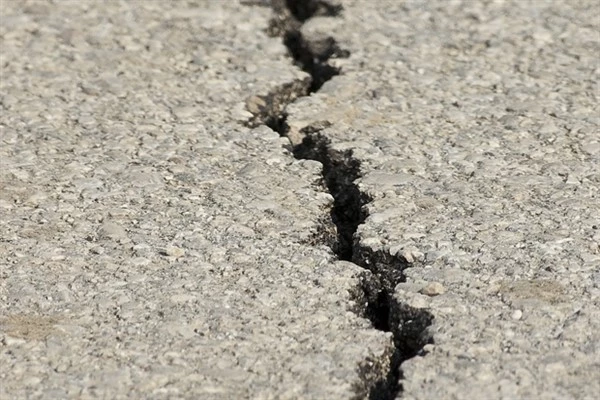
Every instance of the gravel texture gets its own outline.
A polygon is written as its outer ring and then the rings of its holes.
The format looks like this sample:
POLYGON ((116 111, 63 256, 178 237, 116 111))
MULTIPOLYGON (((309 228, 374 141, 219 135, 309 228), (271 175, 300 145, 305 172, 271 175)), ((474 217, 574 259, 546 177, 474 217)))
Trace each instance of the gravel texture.
POLYGON ((548 0, 499 2, 367 0, 125 1, 4 1, 0 5, 0 399, 110 398, 263 399, 594 399, 600 391, 600 188, 599 93, 600 7, 595 1, 561 2, 548 0))
POLYGON ((266 127, 246 128, 246 100, 292 82, 305 82, 309 76, 293 66, 281 41, 265 34, 272 10, 229 2, 189 2, 1 1, 2 31, 0 222, 0 399, 110 398, 295 399, 351 398, 362 383, 359 365, 388 351, 391 336, 371 329, 369 322, 351 311, 360 267, 337 261, 324 240, 336 233, 328 215, 332 199, 321 184, 319 163, 297 160, 285 148, 288 141, 266 127))
POLYGON ((367 217, 354 236, 355 246, 400 255, 412 264, 394 293, 398 301, 429 311, 435 318, 430 330, 434 342, 425 346, 426 355, 403 363, 403 399, 594 399, 600 391, 600 190, 599 92, 600 8, 597 2, 510 1, 489 3, 466 1, 447 2, 343 1, 344 11, 338 18, 313 18, 301 28, 307 42, 333 37, 351 56, 330 61, 343 71, 317 93, 288 107, 289 136, 298 144, 305 136, 327 138, 330 152, 352 151, 351 157, 360 164, 359 190, 371 199, 363 202, 367 217), (302 133, 314 123, 320 126, 317 133, 302 133))

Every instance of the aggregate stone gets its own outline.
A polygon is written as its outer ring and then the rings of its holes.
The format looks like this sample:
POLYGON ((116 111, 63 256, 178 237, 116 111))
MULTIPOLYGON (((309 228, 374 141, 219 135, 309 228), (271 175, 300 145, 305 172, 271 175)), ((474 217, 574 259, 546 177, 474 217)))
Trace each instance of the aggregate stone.
POLYGON ((353 264, 338 262, 320 236, 333 229, 329 215, 333 199, 321 183, 321 169, 318 163, 295 160, 286 147, 288 142, 266 127, 246 128, 245 100, 308 77, 291 62, 282 43, 264 32, 272 12, 267 8, 242 5, 235 1, 121 2, 11 0, 0 2, 2 63, 0 133, 0 256, 0 399, 55 398, 351 399, 361 381, 359 366, 367 359, 380 357, 391 348, 390 335, 374 330, 368 321, 351 312, 361 269, 353 264))
POLYGON ((407 399, 594 399, 600 390, 600 300, 596 275, 600 267, 598 231, 600 224, 598 133, 598 67, 600 7, 594 1, 416 2, 344 0, 340 17, 313 17, 301 27, 306 41, 332 37, 351 57, 329 60, 342 71, 318 91, 287 106, 289 137, 298 145, 307 134, 304 128, 319 123, 332 149, 350 149, 362 166, 358 189, 372 198, 364 207, 368 216, 354 236, 355 245, 402 255, 412 264, 405 272, 408 281, 396 287, 397 301, 428 310, 435 318, 432 326, 433 344, 426 345, 425 354, 404 362, 401 397, 407 399), (432 298, 419 293, 428 282, 438 282, 446 291, 432 298))

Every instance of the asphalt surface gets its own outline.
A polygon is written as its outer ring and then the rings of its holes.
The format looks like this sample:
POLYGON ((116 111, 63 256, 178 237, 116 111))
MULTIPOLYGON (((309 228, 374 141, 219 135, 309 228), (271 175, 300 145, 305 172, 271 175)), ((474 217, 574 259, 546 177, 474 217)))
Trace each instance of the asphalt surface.
POLYGON ((360 265, 362 248, 402 255, 412 264, 404 273, 407 279, 394 290, 397 301, 428 310, 436 319, 430 330, 434 344, 426 346, 427 355, 403 363, 405 398, 593 399, 600 391, 600 253, 600 137, 598 128, 599 4, 582 2, 519 1, 487 4, 476 2, 346 2, 339 18, 315 18, 302 27, 306 41, 316 41, 330 35, 351 57, 332 61, 344 72, 325 84, 319 92, 288 107, 291 138, 326 137, 330 155, 352 150, 351 157, 360 163, 360 177, 355 184, 371 198, 363 202, 367 216, 355 235, 354 261, 360 265), (301 130, 317 121, 318 132, 305 134, 301 130))
POLYGON ((595 399, 600 390, 600 138, 599 132, 600 6, 594 1, 419 2, 413 1, 216 1, 0 1, 0 397, 4 399, 110 398, 269 399, 595 399))

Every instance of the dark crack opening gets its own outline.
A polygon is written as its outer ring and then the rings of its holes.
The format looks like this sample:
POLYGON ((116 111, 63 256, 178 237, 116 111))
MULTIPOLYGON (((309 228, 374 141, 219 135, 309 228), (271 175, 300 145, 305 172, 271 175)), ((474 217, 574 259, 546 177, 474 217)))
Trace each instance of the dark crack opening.
POLYGON ((334 198, 334 204, 331 211, 331 217, 337 229, 337 241, 333 250, 341 260, 352 261, 353 255, 353 237, 359 225, 364 222, 365 216, 361 211, 362 205, 371 200, 361 194, 357 186, 352 183, 360 177, 360 162, 352 157, 352 151, 349 150, 341 154, 334 154, 330 149, 328 139, 318 134, 314 134, 315 130, 328 125, 324 123, 316 127, 312 125, 301 130, 305 136, 301 144, 294 147, 293 152, 296 159, 309 159, 318 161, 323 164, 323 175, 328 191, 334 198))
POLYGON ((334 38, 328 37, 319 41, 307 41, 303 36, 300 29, 305 21, 315 16, 321 16, 336 17, 342 10, 342 5, 333 5, 323 0, 274 0, 274 8, 280 17, 272 20, 270 32, 278 32, 283 37, 283 41, 296 65, 311 76, 312 80, 310 88, 310 93, 318 91, 324 83, 340 73, 339 69, 329 64, 328 60, 335 58, 345 58, 349 57, 349 52, 340 48, 334 38))
MULTIPOLYGON (((396 285, 405 281, 404 270, 410 265, 403 257, 361 246, 355 235, 358 228, 365 220, 367 216, 365 205, 372 200, 366 193, 361 192, 355 181, 361 176, 360 161, 353 157, 352 150, 338 151, 331 148, 330 141, 321 132, 331 125, 328 121, 318 121, 302 129, 303 142, 293 147, 294 158, 315 160, 322 163, 324 183, 334 200, 330 218, 337 228, 337 240, 332 241, 331 248, 340 259, 353 262, 366 270, 353 296, 358 306, 356 312, 370 320, 375 329, 392 333, 394 346, 391 352, 375 359, 367 359, 358 367, 361 381, 354 386, 356 399, 386 400, 395 399, 402 389, 400 382, 402 378, 401 364, 406 360, 422 353, 424 345, 433 341, 427 330, 434 318, 429 312, 411 307, 398 301, 394 295, 396 285)), ((302 24, 315 15, 337 17, 343 8, 323 0, 269 0, 275 15, 267 31, 270 35, 281 37, 294 63, 311 76, 309 80, 296 81, 283 86, 265 96, 254 96, 247 101, 247 108, 254 115, 247 123, 250 127, 264 124, 283 136, 288 136, 285 107, 297 98, 318 91, 324 83, 342 72, 328 63, 331 58, 349 56, 349 52, 340 48, 332 37, 316 42, 308 42, 301 33, 302 24)))
POLYGON ((340 69, 329 64, 329 60, 333 58, 344 58, 349 56, 349 52, 340 48, 334 38, 328 37, 320 41, 308 42, 301 33, 302 22, 315 15, 330 16, 336 16, 341 10, 341 6, 331 5, 325 1, 317 0, 271 0, 270 4, 274 11, 274 15, 267 30, 268 35, 281 37, 294 64, 310 75, 310 79, 293 82, 285 85, 266 95, 260 96, 254 96, 246 101, 247 109, 254 115, 246 124, 252 128, 264 124, 284 136, 287 130, 285 107, 299 97, 308 95, 319 90, 322 85, 333 77, 340 74, 340 69))
POLYGON ((434 318, 428 311, 411 307, 398 301, 394 294, 395 288, 398 283, 405 282, 404 270, 410 265, 403 257, 355 245, 352 261, 373 273, 362 276, 360 290, 355 296, 357 303, 364 305, 362 309, 356 310, 368 318, 376 329, 392 333, 394 345, 392 353, 388 355, 389 361, 386 372, 375 379, 367 380, 370 375, 368 362, 363 365, 360 372, 364 375, 363 382, 356 387, 357 398, 367 398, 373 400, 386 400, 395 399, 402 390, 401 382, 403 378, 401 364, 405 361, 418 355, 422 355, 424 346, 433 341, 428 329, 434 318))
POLYGON ((326 1, 318 0, 284 0, 288 10, 298 21, 303 22, 315 16, 327 16, 334 17, 339 15, 342 10, 342 6, 338 4, 332 4, 326 1))
POLYGON ((321 135, 319 131, 326 128, 327 123, 317 123, 301 130, 305 135, 303 142, 294 148, 295 158, 317 160, 323 164, 323 174, 326 185, 334 200, 331 216, 338 233, 338 239, 332 249, 340 259, 350 261, 369 271, 361 277, 360 287, 353 295, 357 304, 362 305, 355 311, 371 321, 374 328, 386 332, 391 332, 393 336, 394 348, 393 352, 383 356, 389 359, 384 363, 368 360, 360 367, 361 383, 355 386, 356 398, 367 398, 373 400, 383 400, 394 399, 402 389, 400 382, 402 378, 401 363, 420 354, 425 344, 433 343, 427 329, 433 321, 433 316, 427 311, 414 308, 399 302, 394 295, 395 287, 406 279, 403 271, 411 265, 403 257, 361 246, 354 236, 358 226, 362 224, 368 216, 364 206, 372 200, 368 195, 360 191, 355 182, 360 176, 360 162, 353 157, 351 150, 337 151, 332 149, 327 138, 321 135), (374 373, 372 369, 383 369, 374 373))

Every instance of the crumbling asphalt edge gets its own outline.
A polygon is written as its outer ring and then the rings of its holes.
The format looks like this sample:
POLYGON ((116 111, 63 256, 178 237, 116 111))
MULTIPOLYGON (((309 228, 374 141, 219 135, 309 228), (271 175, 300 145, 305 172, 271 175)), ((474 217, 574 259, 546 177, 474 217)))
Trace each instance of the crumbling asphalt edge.
MULTIPOLYGON (((361 176, 360 161, 353 157, 353 150, 339 151, 333 149, 328 138, 321 132, 332 124, 328 121, 315 121, 300 130, 303 140, 291 148, 295 158, 319 161, 323 166, 323 183, 334 199, 330 217, 337 229, 337 239, 325 238, 327 243, 340 260, 351 261, 365 270, 351 296, 357 306, 354 311, 371 322, 375 329, 393 334, 393 349, 378 357, 365 359, 358 367, 359 381, 354 383, 355 399, 364 398, 382 400, 394 399, 402 392, 402 362, 422 353, 423 347, 433 340, 427 329, 433 321, 433 316, 425 310, 413 308, 398 301, 394 294, 396 284, 406 281, 403 271, 411 265, 404 257, 370 249, 361 245, 355 236, 358 226, 364 222, 368 215, 365 206, 372 200, 368 193, 361 192, 355 182, 361 176)), ((293 62, 311 77, 287 83, 266 94, 253 96, 246 101, 248 111, 254 115, 245 123, 251 127, 265 125, 286 138, 289 130, 286 121, 286 106, 299 98, 318 91, 325 82, 342 73, 340 69, 329 64, 329 59, 347 57, 351 54, 339 46, 332 36, 317 43, 308 42, 302 35, 301 28, 304 22, 315 16, 337 17, 342 11, 342 6, 322 0, 271 0, 270 5, 275 13, 266 31, 269 35, 281 37, 293 62)))

